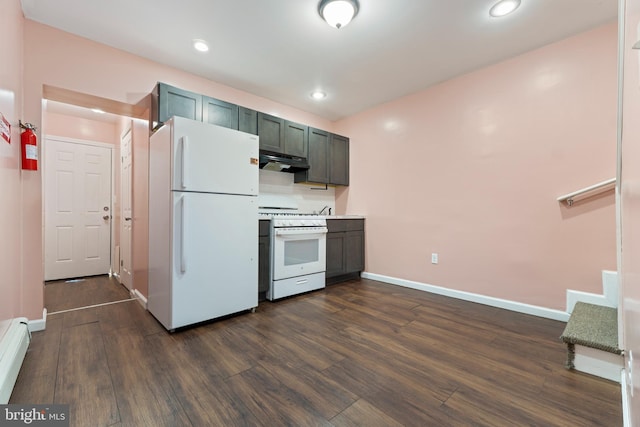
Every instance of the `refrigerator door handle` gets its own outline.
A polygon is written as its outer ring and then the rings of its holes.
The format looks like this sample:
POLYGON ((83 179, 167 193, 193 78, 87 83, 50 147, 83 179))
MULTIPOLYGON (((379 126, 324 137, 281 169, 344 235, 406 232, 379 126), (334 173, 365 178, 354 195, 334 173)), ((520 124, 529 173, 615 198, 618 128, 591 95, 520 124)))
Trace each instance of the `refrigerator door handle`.
POLYGON ((180 140, 181 140, 181 183, 182 190, 187 188, 186 177, 186 167, 185 169, 187 152, 188 136, 182 136, 180 140))
POLYGON ((185 210, 186 212, 185 203, 185 198, 183 195, 180 200, 180 207, 181 213, 180 218, 180 269, 181 273, 186 273, 186 266, 185 243, 185 210))

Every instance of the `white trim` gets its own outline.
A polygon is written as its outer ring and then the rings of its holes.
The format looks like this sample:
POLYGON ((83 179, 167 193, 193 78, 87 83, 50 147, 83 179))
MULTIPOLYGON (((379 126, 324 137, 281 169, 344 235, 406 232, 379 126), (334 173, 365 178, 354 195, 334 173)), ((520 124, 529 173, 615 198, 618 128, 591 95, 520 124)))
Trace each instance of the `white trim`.
POLYGON ((602 280, 603 294, 596 294, 572 290, 566 290, 566 309, 568 313, 572 313, 576 302, 584 302, 596 305, 617 308, 619 300, 618 289, 619 289, 617 272, 604 270, 602 272, 602 280))
POLYGON ((573 363, 575 370, 597 376, 612 381, 619 382, 621 379, 621 374, 624 364, 624 357, 620 355, 576 344, 574 348, 575 350, 575 355, 573 363))
POLYGON ((47 308, 44 308, 42 318, 40 319, 29 320, 28 323, 28 328, 30 332, 33 332, 42 331, 46 329, 47 308))
POLYGON ((133 297, 129 299, 121 300, 103 303, 86 306, 81 307, 62 310, 50 313, 50 315, 64 314, 65 313, 77 311, 94 308, 100 307, 127 302, 133 301, 133 297))
POLYGON ((140 304, 146 311, 147 308, 147 298, 143 295, 136 289, 132 289, 130 292, 131 297, 137 300, 140 304))
POLYGON ((362 272, 361 277, 391 284, 419 290, 463 300, 536 316, 545 318, 567 322, 569 318, 569 313, 558 310, 551 309, 493 297, 438 286, 402 279, 366 272, 362 272))
POLYGON ((620 383, 621 385, 622 405, 623 423, 623 427, 631 427, 632 425, 631 423, 629 395, 629 389, 627 385, 627 371, 624 369, 622 369, 621 374, 621 379, 620 383))

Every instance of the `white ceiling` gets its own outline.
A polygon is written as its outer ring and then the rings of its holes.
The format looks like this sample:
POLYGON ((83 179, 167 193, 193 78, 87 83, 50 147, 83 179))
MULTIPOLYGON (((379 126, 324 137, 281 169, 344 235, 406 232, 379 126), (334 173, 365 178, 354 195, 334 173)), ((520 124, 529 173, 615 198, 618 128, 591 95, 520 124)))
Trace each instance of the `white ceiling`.
POLYGON ((522 5, 514 14, 501 18, 490 18, 487 11, 498 0, 360 0, 360 11, 352 23, 339 30, 328 26, 318 15, 316 0, 21 0, 25 17, 248 92, 334 120, 340 119, 381 103, 424 89, 434 84, 536 48, 571 35, 616 20, 618 0, 522 0, 522 5), (191 46, 194 38, 208 40, 211 50, 204 54, 194 51, 191 46), (308 96, 315 88, 325 91, 329 96, 319 103, 308 96))

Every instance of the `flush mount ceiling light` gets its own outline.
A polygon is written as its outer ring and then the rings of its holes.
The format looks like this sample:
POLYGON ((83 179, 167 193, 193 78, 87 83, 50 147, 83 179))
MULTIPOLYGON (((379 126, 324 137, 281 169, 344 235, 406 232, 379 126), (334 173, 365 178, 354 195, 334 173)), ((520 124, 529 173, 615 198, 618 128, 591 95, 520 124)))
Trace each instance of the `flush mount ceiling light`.
POLYGON ((315 91, 311 93, 311 97, 315 100, 321 100, 325 98, 326 98, 327 94, 325 92, 319 91, 315 91))
POLYGON ((493 5, 488 13, 493 17, 501 17, 509 14, 515 11, 521 4, 521 0, 501 0, 493 5))
POLYGON ((199 39, 194 39, 193 42, 193 48, 200 52, 206 52, 210 49, 206 41, 199 39))
POLYGON ((357 14, 359 9, 359 5, 357 0, 322 0, 319 4, 318 9, 320 16, 331 26, 339 29, 347 25, 357 14))

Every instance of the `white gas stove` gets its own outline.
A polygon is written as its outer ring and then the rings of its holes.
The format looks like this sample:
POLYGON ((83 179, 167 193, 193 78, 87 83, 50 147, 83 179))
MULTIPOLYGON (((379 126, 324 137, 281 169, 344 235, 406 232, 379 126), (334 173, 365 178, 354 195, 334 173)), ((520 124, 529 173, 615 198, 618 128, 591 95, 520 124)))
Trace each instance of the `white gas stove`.
POLYGON ((326 236, 327 232, 326 219, 323 215, 298 213, 293 210, 263 210, 259 214, 259 219, 269 219, 271 230, 271 280, 270 287, 267 293, 267 299, 273 300, 325 287, 326 253, 326 236))

